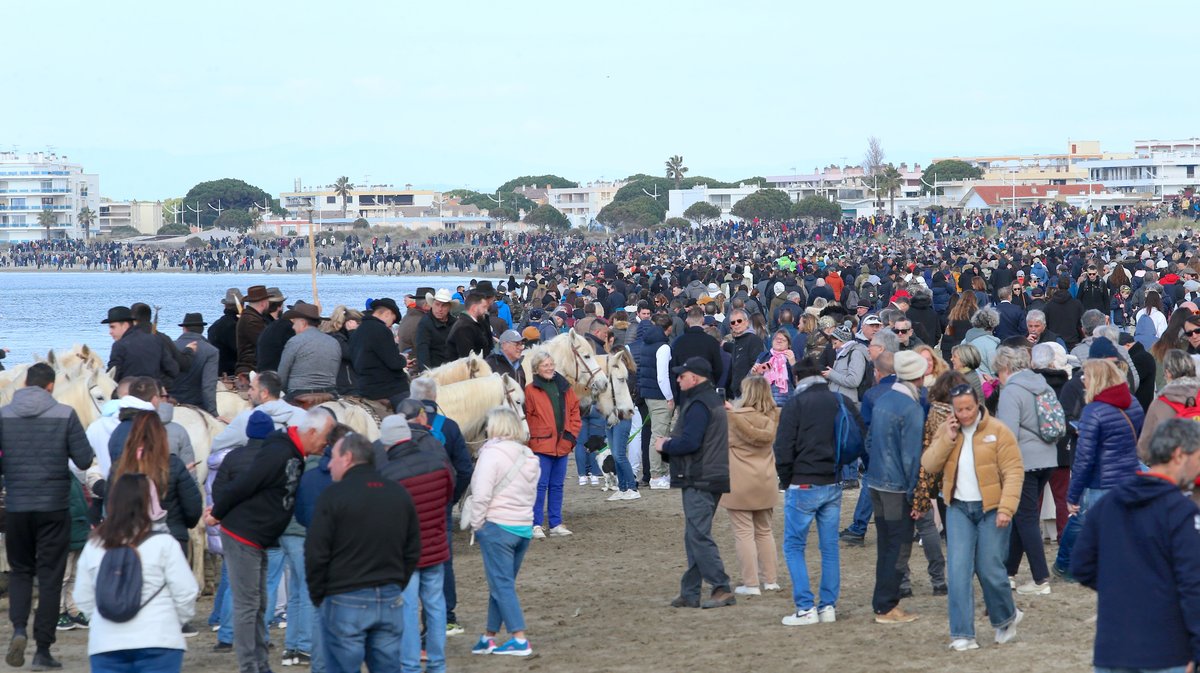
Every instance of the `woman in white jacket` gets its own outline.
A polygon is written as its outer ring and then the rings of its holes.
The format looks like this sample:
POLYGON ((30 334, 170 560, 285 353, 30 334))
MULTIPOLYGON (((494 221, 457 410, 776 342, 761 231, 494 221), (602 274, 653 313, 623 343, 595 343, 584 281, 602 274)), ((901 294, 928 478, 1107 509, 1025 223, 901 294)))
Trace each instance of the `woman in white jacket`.
POLYGON ((193 616, 198 587, 180 546, 170 535, 151 533, 149 478, 142 474, 130 473, 120 477, 106 501, 108 517, 96 530, 81 554, 73 599, 90 620, 88 651, 92 673, 104 673, 134 670, 162 673, 180 671, 186 645, 180 626, 193 616), (123 623, 111 622, 97 612, 96 586, 111 579, 99 575, 102 561, 108 551, 126 545, 136 547, 142 568, 142 607, 135 617, 123 623))

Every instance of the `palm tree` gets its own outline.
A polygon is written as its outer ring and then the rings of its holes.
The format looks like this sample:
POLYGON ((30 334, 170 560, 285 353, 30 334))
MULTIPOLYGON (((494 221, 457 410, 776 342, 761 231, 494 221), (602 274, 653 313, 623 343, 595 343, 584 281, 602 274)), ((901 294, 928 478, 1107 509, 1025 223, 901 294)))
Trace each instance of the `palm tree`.
POLYGON ((46 228, 46 238, 48 241, 51 237, 51 228, 57 224, 57 220, 56 215, 53 210, 46 209, 39 212, 38 217, 38 224, 46 228))
POLYGON ((674 155, 665 162, 666 168, 666 177, 674 180, 676 190, 681 189, 681 180, 688 171, 687 167, 683 166, 683 157, 680 155, 674 155))
POLYGON ((96 216, 96 212, 85 206, 78 212, 78 222, 83 228, 85 240, 90 234, 90 225, 95 222, 96 216))
POLYGON ((348 195, 356 188, 350 182, 348 177, 342 176, 337 179, 334 186, 334 190, 337 195, 341 197, 342 203, 342 217, 346 218, 348 195))
POLYGON ((877 200, 880 193, 885 193, 889 196, 891 214, 895 216, 894 207, 894 200, 896 192, 903 186, 903 177, 893 164, 889 163, 880 168, 879 172, 873 176, 874 182, 874 189, 877 200))

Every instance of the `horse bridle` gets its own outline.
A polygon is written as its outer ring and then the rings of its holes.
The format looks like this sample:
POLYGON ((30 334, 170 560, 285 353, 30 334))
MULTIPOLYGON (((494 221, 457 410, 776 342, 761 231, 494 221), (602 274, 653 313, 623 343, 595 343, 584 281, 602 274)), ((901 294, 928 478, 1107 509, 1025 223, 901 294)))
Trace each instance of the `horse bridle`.
POLYGON ((501 381, 502 387, 502 393, 506 401, 515 412, 519 411, 520 416, 524 418, 524 411, 522 406, 517 404, 504 378, 512 378, 505 375, 503 376, 501 381))
POLYGON ((583 382, 584 386, 590 389, 592 381, 596 378, 596 374, 594 373, 587 367, 586 362, 582 355, 575 346, 573 341, 569 342, 569 346, 576 362, 578 368, 587 372, 588 376, 587 380, 583 382))

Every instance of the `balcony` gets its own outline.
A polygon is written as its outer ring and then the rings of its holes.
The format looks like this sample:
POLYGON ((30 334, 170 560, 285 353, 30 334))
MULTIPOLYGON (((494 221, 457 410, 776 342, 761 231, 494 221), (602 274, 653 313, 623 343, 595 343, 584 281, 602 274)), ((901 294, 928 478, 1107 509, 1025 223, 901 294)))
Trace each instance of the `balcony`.
POLYGON ((34 189, 0 189, 0 194, 67 194, 72 191, 68 188, 59 188, 43 189, 38 188, 34 189))
POLYGON ((52 171, 44 170, 42 171, 0 171, 0 176, 8 177, 15 176, 66 176, 71 175, 71 171, 52 171))
POLYGON ((48 206, 39 204, 31 204, 23 206, 16 206, 0 205, 0 211, 29 211, 33 212, 45 210, 60 211, 70 211, 73 207, 69 205, 52 205, 48 206))

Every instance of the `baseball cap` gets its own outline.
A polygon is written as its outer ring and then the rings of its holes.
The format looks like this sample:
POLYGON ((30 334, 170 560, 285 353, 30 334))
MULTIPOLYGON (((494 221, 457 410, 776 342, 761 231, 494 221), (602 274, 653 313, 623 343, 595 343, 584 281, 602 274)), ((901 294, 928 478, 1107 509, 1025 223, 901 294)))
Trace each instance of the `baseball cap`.
POLYGON ((686 372, 691 372, 698 375, 711 378, 712 374, 712 369, 710 363, 703 358, 696 356, 687 359, 681 366, 674 367, 670 370, 673 376, 678 376, 686 372))
POLYGON ((520 343, 524 341, 522 335, 515 330, 509 329, 502 334, 499 339, 500 343, 520 343))
POLYGON ((883 323, 881 319, 876 315, 869 315, 864 317, 862 321, 862 326, 871 325, 882 325, 883 323))

